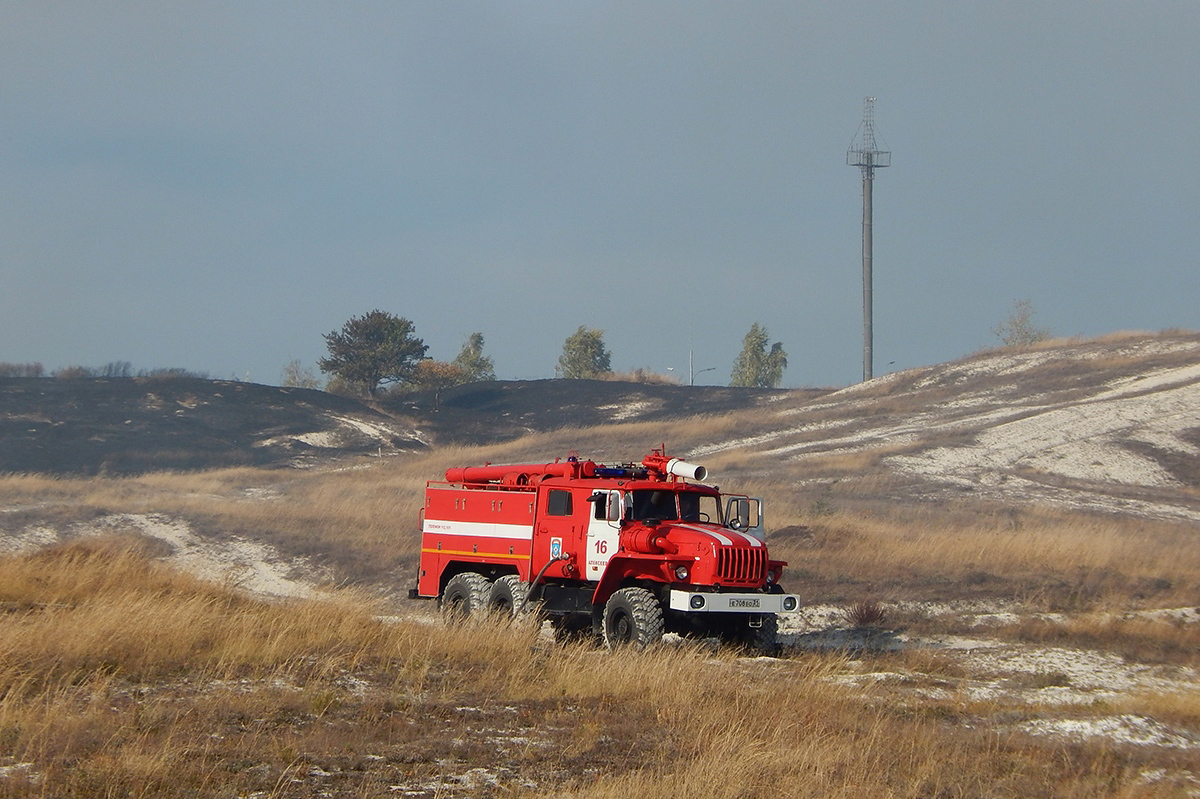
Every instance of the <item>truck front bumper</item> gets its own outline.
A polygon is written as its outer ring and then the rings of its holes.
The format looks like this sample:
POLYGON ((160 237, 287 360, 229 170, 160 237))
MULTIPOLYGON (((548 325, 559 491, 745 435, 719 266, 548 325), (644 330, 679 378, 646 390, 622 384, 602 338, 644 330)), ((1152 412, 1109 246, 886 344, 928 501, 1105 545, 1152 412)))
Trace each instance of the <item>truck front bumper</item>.
POLYGON ((677 611, 695 613, 713 612, 734 613, 775 613, 793 611, 799 609, 799 599, 796 595, 784 594, 690 592, 671 588, 669 595, 669 609, 677 611))

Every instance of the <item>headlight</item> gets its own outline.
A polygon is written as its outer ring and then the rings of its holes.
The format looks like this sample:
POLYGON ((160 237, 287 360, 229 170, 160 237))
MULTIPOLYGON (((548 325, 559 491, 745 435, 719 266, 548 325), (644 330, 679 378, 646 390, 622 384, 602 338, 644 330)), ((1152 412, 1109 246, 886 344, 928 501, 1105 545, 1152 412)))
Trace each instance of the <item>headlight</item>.
POLYGON ((689 603, 690 607, 695 610, 699 610, 705 606, 705 598, 699 594, 695 594, 690 597, 689 603))
POLYGON ((775 580, 776 580, 776 576, 774 571, 768 571, 766 575, 766 581, 768 585, 774 584, 775 580))
POLYGON ((796 610, 798 603, 797 598, 793 596, 786 596, 783 601, 782 606, 785 611, 792 611, 796 610))
POLYGON ((679 565, 674 569, 675 576, 682 581, 687 580, 690 574, 688 566, 684 565, 679 565))

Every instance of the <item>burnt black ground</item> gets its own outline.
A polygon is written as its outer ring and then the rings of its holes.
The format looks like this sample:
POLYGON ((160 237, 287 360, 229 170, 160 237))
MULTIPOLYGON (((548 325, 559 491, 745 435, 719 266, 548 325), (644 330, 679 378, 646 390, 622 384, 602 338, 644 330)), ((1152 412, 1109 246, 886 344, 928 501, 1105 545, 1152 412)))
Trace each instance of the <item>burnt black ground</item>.
POLYGON ((387 397, 370 403, 309 389, 275 387, 242 382, 173 377, 169 378, 0 378, 0 472, 69 475, 125 475, 167 470, 193 470, 246 465, 287 467, 298 459, 335 458, 376 452, 379 447, 412 451, 433 444, 485 444, 514 439, 532 432, 612 422, 615 418, 650 421, 747 409, 780 393, 773 390, 575 380, 497 381, 458 386, 443 392, 438 403, 431 392, 387 397), (291 437, 337 430, 337 445, 315 449, 291 437), (338 421, 339 417, 391 429, 397 433, 381 441, 338 421))
POLYGON ((436 413, 434 397, 429 392, 407 399, 382 402, 381 408, 392 413, 419 416, 441 444, 484 444, 516 438, 529 433, 569 427, 586 427, 618 421, 660 421, 704 414, 719 414, 748 409, 783 394, 791 396, 819 396, 827 391, 819 389, 784 390, 560 379, 554 380, 480 382, 444 390, 436 413))
MULTIPOLYGON (((0 472, 31 472, 68 475, 133 474, 164 470, 190 470, 242 465, 286 465, 303 445, 298 442, 260 445, 269 438, 329 430, 337 426, 332 414, 387 421, 387 417, 357 401, 313 390, 191 378, 132 378, 104 379, 0 378, 0 472)), ((378 443, 365 437, 360 441, 346 441, 345 450, 373 451, 378 443)))

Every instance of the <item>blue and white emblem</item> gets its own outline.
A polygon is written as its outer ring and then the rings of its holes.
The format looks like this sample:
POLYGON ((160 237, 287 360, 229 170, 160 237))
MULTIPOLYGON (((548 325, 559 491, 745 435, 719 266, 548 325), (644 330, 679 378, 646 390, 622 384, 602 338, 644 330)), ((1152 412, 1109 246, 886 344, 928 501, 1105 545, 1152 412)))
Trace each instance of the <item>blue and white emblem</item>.
POLYGON ((551 559, 558 559, 562 554, 562 538, 552 537, 550 541, 550 555, 551 559))

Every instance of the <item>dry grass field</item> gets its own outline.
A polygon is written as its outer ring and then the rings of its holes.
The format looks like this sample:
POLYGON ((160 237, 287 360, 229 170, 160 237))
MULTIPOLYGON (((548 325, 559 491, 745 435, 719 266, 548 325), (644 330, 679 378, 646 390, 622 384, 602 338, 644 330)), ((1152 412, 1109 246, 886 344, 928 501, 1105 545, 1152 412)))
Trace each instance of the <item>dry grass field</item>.
POLYGON ((1189 402, 1199 337, 1177 334, 1070 343, 1015 354, 995 353, 826 395, 787 396, 729 413, 550 430, 487 446, 444 446, 294 469, 248 467, 121 477, 0 476, 0 796, 779 797, 1200 797, 1200 536, 1195 445, 1200 415, 1189 402), (456 464, 545 461, 573 450, 603 462, 636 458, 662 442, 706 465, 721 487, 765 496, 773 551, 791 562, 784 584, 808 603, 782 623, 783 655, 769 660, 679 640, 642 654, 556 645, 538 626, 445 627, 429 604, 404 599, 416 569, 415 519, 424 482, 456 464), (1077 435, 1055 438, 1073 402, 1077 435), (1112 401, 1124 425, 1106 422, 1112 401))
MULTIPOLYGON (((154 560, 155 548, 127 537, 103 537, 60 545, 0 563, 6 613, 0 619, 0 740, 4 748, 1 796, 621 796, 1004 797, 1189 796, 1194 751, 1179 747, 1043 740, 1022 727, 1044 718, 1042 709, 957 691, 963 672, 931 653, 808 652, 780 659, 749 659, 699 646, 668 646, 647 654, 612 654, 549 643, 531 627, 444 628, 417 617, 383 618, 380 603, 349 593, 284 604, 263 600, 168 569, 154 560)), ((1131 698, 1115 709, 1125 719, 1153 714, 1180 728, 1200 722, 1193 696, 1131 698)))

